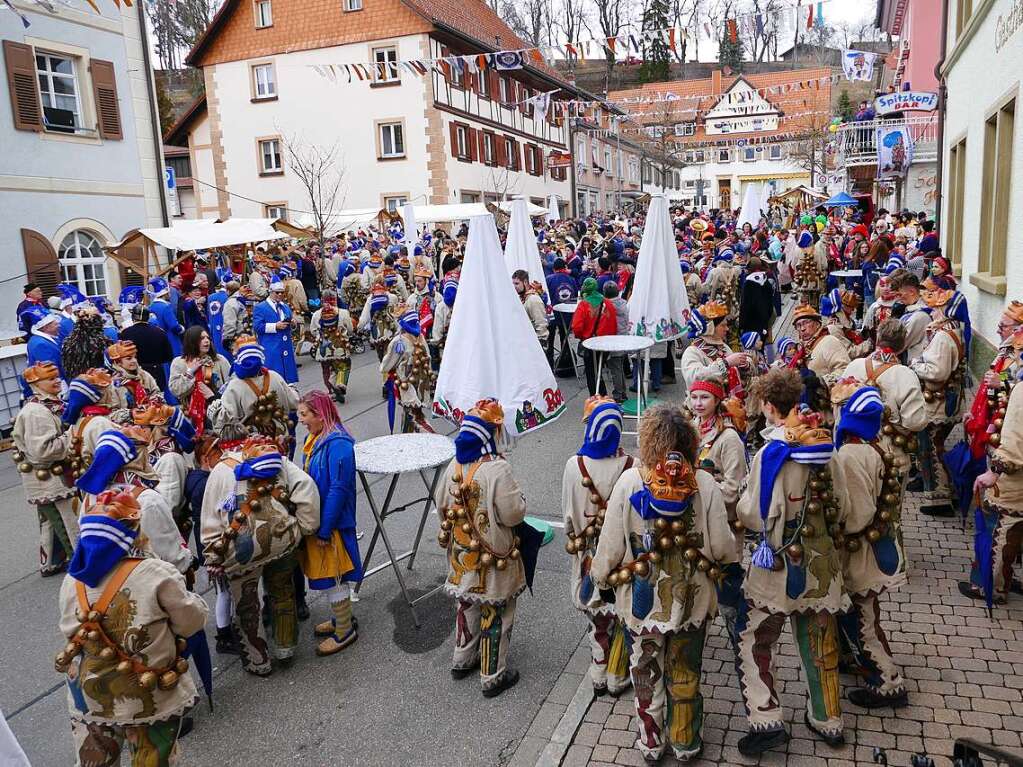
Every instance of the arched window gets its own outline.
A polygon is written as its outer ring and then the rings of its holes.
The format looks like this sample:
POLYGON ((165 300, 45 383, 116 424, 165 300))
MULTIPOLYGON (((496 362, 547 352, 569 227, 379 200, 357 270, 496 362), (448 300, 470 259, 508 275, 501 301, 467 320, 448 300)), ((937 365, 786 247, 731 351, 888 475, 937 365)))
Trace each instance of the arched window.
POLYGON ((62 281, 76 285, 86 296, 107 295, 105 257, 100 241, 92 234, 84 230, 75 230, 66 235, 59 247, 58 254, 62 281))

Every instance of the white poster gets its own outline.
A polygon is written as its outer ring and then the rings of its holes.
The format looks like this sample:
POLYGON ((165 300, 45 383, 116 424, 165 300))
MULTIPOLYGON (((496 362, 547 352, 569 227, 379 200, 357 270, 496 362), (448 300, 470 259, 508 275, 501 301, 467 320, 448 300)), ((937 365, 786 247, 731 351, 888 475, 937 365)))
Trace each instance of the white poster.
POLYGON ((878 168, 877 178, 884 178, 901 177, 905 175, 912 161, 912 153, 913 147, 912 138, 907 127, 903 126, 897 127, 877 128, 878 168))

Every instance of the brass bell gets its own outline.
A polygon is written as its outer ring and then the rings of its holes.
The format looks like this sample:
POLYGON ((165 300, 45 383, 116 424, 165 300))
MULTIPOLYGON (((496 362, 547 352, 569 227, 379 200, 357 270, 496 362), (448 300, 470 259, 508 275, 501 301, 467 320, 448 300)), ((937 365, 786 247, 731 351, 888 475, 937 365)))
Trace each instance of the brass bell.
POLYGON ((94 610, 90 610, 87 615, 87 620, 94 623, 99 621, 101 617, 98 611, 94 610))
POLYGON ((870 528, 867 532, 866 536, 868 541, 872 543, 876 542, 880 539, 881 535, 879 531, 874 528, 870 528))
POLYGON ((896 435, 893 441, 896 446, 901 448, 906 447, 907 443, 906 438, 902 435, 896 435))
POLYGON ((468 517, 467 511, 463 508, 459 507, 456 511, 456 519, 464 519, 468 517))
POLYGON ((816 532, 814 527, 810 524, 806 524, 800 529, 801 536, 809 538, 813 538, 816 532))
POLYGON ((818 491, 823 488, 823 483, 819 480, 815 479, 811 479, 809 483, 810 489, 814 491, 818 491))
POLYGON ((854 553, 860 549, 860 543, 858 538, 853 537, 846 540, 845 545, 848 552, 854 553))
POLYGON ((799 560, 803 557, 804 551, 802 544, 792 543, 787 548, 787 552, 790 558, 794 560, 799 560))
POLYGON ((472 525, 468 522, 464 522, 460 527, 461 531, 468 534, 472 531, 472 525))
POLYGON ((113 647, 108 646, 101 649, 99 653, 99 657, 104 660, 111 660, 117 655, 113 647))
POLYGON ((898 501, 898 495, 894 493, 886 493, 883 497, 883 502, 888 505, 895 505, 898 501))
POLYGON ((583 534, 586 538, 593 538, 596 533, 595 526, 591 524, 584 529, 583 534))
POLYGON ((607 576, 607 581, 610 586, 615 587, 619 585, 619 574, 617 570, 612 572, 607 576))
POLYGON ((54 662, 54 668, 57 673, 66 673, 70 665, 70 659, 66 657, 63 652, 59 652, 55 655, 54 662))
MULTIPOLYGON (((468 548, 470 551, 475 552, 479 551, 481 547, 480 541, 476 538, 472 538, 469 543, 468 548)), ((576 538, 575 542, 577 550, 582 548, 582 541, 576 538)))
POLYGON ((512 548, 508 556, 512 561, 516 561, 520 559, 520 552, 518 548, 512 548))
POLYGON ((631 582, 633 578, 633 575, 630 569, 624 567, 618 571, 619 583, 627 584, 631 582))
POLYGON ((923 397, 926 403, 933 403, 935 399, 935 396, 933 392, 925 389, 923 392, 923 397))
POLYGON ((457 517, 456 511, 453 509, 448 509, 445 513, 445 518, 452 521, 456 519, 457 517))
POLYGON ((601 496, 596 493, 590 493, 590 499, 591 503, 595 504, 599 504, 602 500, 601 496))
POLYGON ((123 675, 131 672, 133 667, 131 662, 127 660, 122 660, 117 664, 116 668, 117 672, 123 675))
POLYGON ((77 638, 81 640, 85 640, 88 633, 87 629, 83 628, 78 629, 76 633, 77 638))
POLYGON ((691 562, 698 559, 700 556, 700 552, 695 548, 690 547, 685 550, 683 555, 685 559, 691 562))
POLYGON ((776 554, 774 560, 773 564, 772 569, 777 572, 785 570, 785 563, 782 557, 776 554))
POLYGON ((100 632, 97 630, 89 630, 86 635, 86 639, 89 641, 96 642, 100 640, 101 636, 100 632))
POLYGON ((891 424, 885 424, 883 427, 882 431, 885 435, 892 436, 895 432, 895 427, 891 424))
POLYGON ((159 676, 158 683, 159 689, 166 691, 173 689, 177 684, 180 676, 174 671, 166 671, 159 676))
POLYGON ((665 529, 668 525, 668 521, 664 519, 659 517, 655 519, 654 526, 657 531, 661 531, 665 529))
POLYGON ((576 553, 576 549, 574 539, 570 538, 566 542, 565 549, 568 554, 573 555, 576 553))
POLYGON ((667 536, 663 536, 658 539, 658 545, 661 550, 668 550, 672 548, 673 544, 673 539, 667 536))
POLYGON ((1000 430, 1003 426, 1004 422, 1003 418, 995 418, 992 423, 996 430, 1000 430))
POLYGON ((451 530, 453 526, 452 522, 446 519, 440 523, 440 529, 446 532, 451 530))
POLYGON ((707 572, 708 577, 713 580, 717 580, 721 575, 721 570, 716 566, 711 566, 707 572))
POLYGON ((493 564, 494 559, 493 555, 489 552, 484 551, 480 557, 480 562, 482 566, 487 567, 493 564))
POLYGON ((988 436, 988 443, 993 447, 997 448, 1000 444, 1001 439, 999 433, 993 433, 988 436))
POLYGON ((454 472, 452 476, 452 481, 460 484, 463 480, 463 475, 460 470, 454 472))
POLYGON ((501 571, 505 570, 507 566, 507 562, 504 558, 500 558, 496 560, 496 566, 497 570, 501 571))
POLYGON ((158 681, 156 673, 151 671, 147 671, 140 674, 138 679, 140 686, 144 689, 151 691, 156 688, 158 681))
POLYGON ((12 453, 12 459, 16 464, 21 462, 25 459, 24 453, 18 450, 14 450, 12 453))
POLYGON ((677 535, 683 531, 684 527, 683 523, 679 520, 673 520, 670 525, 671 527, 671 531, 677 535))
POLYGON ((888 511, 881 511, 879 514, 879 519, 884 522, 890 522, 892 514, 888 511))
POLYGON ((711 565, 710 561, 702 557, 697 563, 697 569, 701 572, 707 572, 711 565))
POLYGON ((642 577, 646 577, 649 573, 650 568, 646 560, 642 559, 638 559, 633 562, 631 567, 636 575, 642 577))
POLYGON ((18 465, 19 472, 24 473, 30 473, 32 470, 32 465, 27 462, 23 462, 18 465))
POLYGON ((811 514, 819 514, 822 510, 822 506, 820 502, 814 501, 810 501, 807 505, 807 512, 811 514))
POLYGON ((731 527, 737 533, 742 533, 745 529, 744 524, 740 520, 736 519, 730 523, 731 527))
POLYGON ((253 512, 259 512, 262 508, 262 502, 258 499, 252 499, 249 503, 249 509, 253 512))
POLYGON ((51 467, 50 471, 53 475, 60 476, 64 474, 65 470, 63 464, 56 464, 51 467))
POLYGON ((649 560, 652 564, 657 564, 661 562, 662 556, 660 552, 656 551, 649 551, 647 556, 649 560))
POLYGON ((440 546, 446 548, 450 541, 450 535, 443 531, 438 534, 438 542, 440 546))
POLYGON ((589 477, 584 477, 581 483, 583 487, 588 488, 593 487, 593 480, 589 477))

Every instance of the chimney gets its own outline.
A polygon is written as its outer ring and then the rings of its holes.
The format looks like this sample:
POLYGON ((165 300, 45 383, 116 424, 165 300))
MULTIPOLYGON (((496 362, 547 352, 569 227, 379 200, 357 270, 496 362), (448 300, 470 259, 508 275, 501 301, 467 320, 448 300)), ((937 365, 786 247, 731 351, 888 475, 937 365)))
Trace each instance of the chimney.
POLYGON ((716 69, 712 71, 711 77, 712 81, 711 90, 711 94, 720 94, 722 91, 722 73, 720 69, 716 69))

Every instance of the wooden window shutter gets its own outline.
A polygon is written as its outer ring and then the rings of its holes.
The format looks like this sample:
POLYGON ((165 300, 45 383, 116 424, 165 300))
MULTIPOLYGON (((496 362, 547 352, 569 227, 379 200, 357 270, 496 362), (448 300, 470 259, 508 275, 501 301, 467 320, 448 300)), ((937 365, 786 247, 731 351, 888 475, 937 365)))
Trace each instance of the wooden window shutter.
POLYGON ((491 69, 487 69, 487 75, 490 79, 490 89, 491 99, 500 102, 500 87, 499 83, 500 79, 495 70, 491 69))
POLYGON ((92 59, 90 63, 90 68, 97 112, 98 133, 102 138, 120 140, 123 136, 114 67, 112 62, 92 59))
POLYGON ((451 151, 452 157, 458 157, 458 150, 457 127, 456 123, 452 122, 448 124, 450 129, 451 151))
POLYGON ((504 136, 495 136, 495 151, 496 165, 500 167, 505 167, 507 163, 506 142, 504 136))
POLYGON ((34 52, 32 46, 7 40, 3 40, 3 48, 7 81, 11 100, 15 130, 39 131, 43 131, 42 110, 35 65, 34 52))
POLYGON ((40 233, 33 230, 22 228, 21 234, 25 264, 27 276, 26 281, 36 283, 42 290, 45 298, 57 294, 56 286, 60 281, 60 271, 57 253, 48 239, 40 233))

